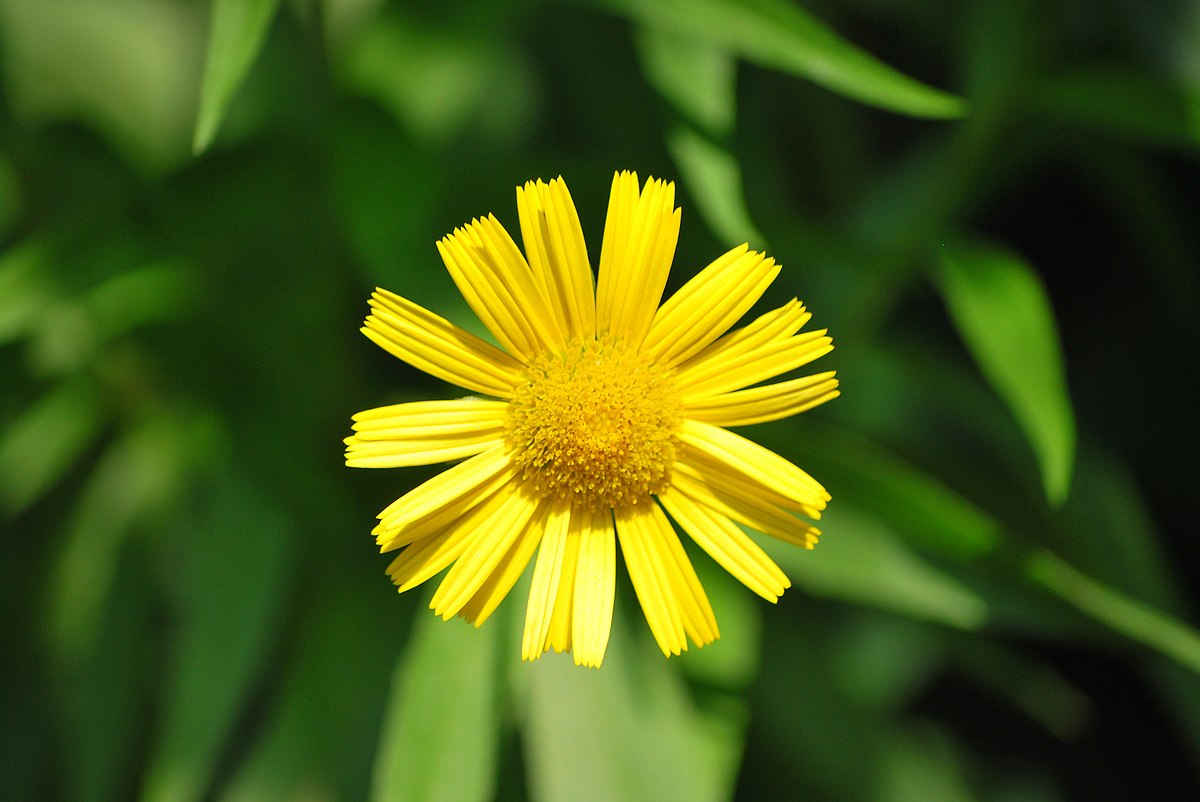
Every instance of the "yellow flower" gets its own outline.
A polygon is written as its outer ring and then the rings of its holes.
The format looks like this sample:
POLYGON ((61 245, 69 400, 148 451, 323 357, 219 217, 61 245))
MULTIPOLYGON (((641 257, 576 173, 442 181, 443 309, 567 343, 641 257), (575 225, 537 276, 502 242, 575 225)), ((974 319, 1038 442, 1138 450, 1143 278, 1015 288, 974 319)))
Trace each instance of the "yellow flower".
POLYGON ((596 281, 578 218, 564 181, 528 182, 516 192, 524 255, 494 216, 474 220, 437 243, 443 261, 464 297, 502 347, 493 346, 412 302, 380 288, 373 295, 363 333, 387 351, 423 371, 482 396, 392 405, 359 413, 346 443, 348 466, 397 467, 461 460, 381 511, 374 533, 383 552, 401 549, 387 571, 403 593, 449 568, 430 605, 444 620, 459 614, 478 626, 492 614, 537 553, 526 612, 522 654, 529 661, 551 649, 572 651, 577 665, 600 666, 608 641, 613 609, 617 544, 656 642, 667 657, 720 636, 714 614, 671 520, 726 570, 756 593, 774 603, 791 582, 741 527, 810 549, 820 532, 796 513, 816 520, 830 498, 822 486, 788 460, 724 428, 778 419, 804 411, 839 395, 833 372, 760 385, 833 349, 825 330, 799 333, 810 316, 796 299, 730 332, 781 270, 774 260, 743 245, 723 254, 659 307, 681 224, 673 184, 649 178, 640 191, 636 174, 621 171, 613 181, 596 281))

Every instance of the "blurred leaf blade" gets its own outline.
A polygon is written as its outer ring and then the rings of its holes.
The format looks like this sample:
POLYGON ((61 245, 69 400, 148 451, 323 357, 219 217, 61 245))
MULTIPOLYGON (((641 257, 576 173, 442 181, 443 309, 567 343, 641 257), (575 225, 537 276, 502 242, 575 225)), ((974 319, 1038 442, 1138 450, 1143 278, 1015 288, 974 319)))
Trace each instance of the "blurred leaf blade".
POLYGON ((48 392, 7 427, 0 436, 0 504, 9 515, 17 514, 51 490, 54 485, 77 461, 100 434, 106 417, 102 398, 87 379, 67 379, 48 392))
POLYGON ((243 481, 230 477, 217 493, 208 522, 197 531, 189 544, 190 557, 180 576, 180 629, 165 688, 165 717, 141 794, 146 802, 204 799, 218 754, 273 644, 272 634, 282 604, 292 532, 285 518, 243 481))
POLYGON ((693 124, 715 137, 726 137, 733 132, 736 116, 736 61, 728 51, 712 43, 672 31, 646 26, 637 31, 637 44, 643 72, 659 93, 693 124))
POLYGON ((875 606, 921 620, 933 621, 954 628, 969 631, 979 629, 987 619, 986 602, 957 579, 926 562, 904 546, 902 542, 885 524, 843 503, 831 506, 821 521, 826 534, 813 552, 767 543, 772 554, 798 586, 812 594, 875 606))
MULTIPOLYGON (((616 799, 685 799, 707 802, 728 798, 742 743, 728 736, 737 721, 708 719, 694 708, 679 674, 661 664, 661 656, 647 640, 631 631, 624 617, 617 614, 603 668, 582 671, 563 656, 549 654, 532 665, 522 667, 526 703, 524 729, 530 747, 526 752, 531 797, 548 802, 568 799, 589 802, 616 799)), ((725 712, 736 718, 736 709, 725 712)), ((719 642, 705 648, 721 648, 719 642)))
POLYGON ((188 421, 172 416, 162 416, 143 421, 121 435, 110 445, 85 483, 68 524, 65 541, 57 558, 50 584, 48 632, 56 656, 68 665, 91 648, 95 640, 89 622, 97 619, 110 593, 123 545, 137 527, 151 522, 173 503, 187 479, 197 439, 208 442, 213 430, 209 420, 188 421))
POLYGON ((664 0, 648 4, 633 0, 598 0, 602 6, 632 17, 644 25, 674 31, 717 44, 751 62, 804 77, 855 100, 892 111, 919 117, 950 118, 962 116, 967 108, 962 99, 919 82, 895 70, 849 42, 799 6, 779 0, 664 0))
POLYGON ((1031 554, 1026 563, 1026 575, 1031 581, 1053 593, 1118 633, 1160 652, 1196 674, 1200 674, 1200 633, 1183 622, 1100 583, 1083 573, 1048 551, 1041 550, 1031 554))
POLYGON ((1036 272, 1018 256, 993 247, 953 245, 944 249, 938 284, 955 325, 979 367, 1018 420, 1038 458, 1046 496, 1053 504, 1061 504, 1069 493, 1074 461, 1076 433, 1074 415, 1066 384, 1061 345, 1049 299, 1036 272))
POLYGON ((767 249, 765 238, 756 228, 745 205, 740 165, 728 151, 711 143, 689 128, 677 126, 668 137, 669 149, 701 212, 709 226, 720 239, 731 242, 746 242, 756 249, 767 249))
POLYGON ((186 157, 202 44, 195 4, 146 0, 58 0, 52 3, 4 0, 0 1, 0 43, 5 53, 4 77, 15 108, 20 115, 36 122, 60 120, 81 121, 111 141, 131 164, 151 174, 160 174, 186 157))
POLYGON ((1200 86, 1190 86, 1183 82, 1117 65, 1096 64, 1083 67, 1046 79, 1032 90, 1030 101, 1039 112, 1088 128, 1150 144, 1177 148, 1194 153, 1200 150, 1200 86))
MULTIPOLYGON (((854 433, 804 422, 802 439, 805 444, 802 464, 830 490, 835 500, 845 499, 888 525, 908 540, 921 547, 955 559, 970 560, 992 552, 1002 540, 1002 525, 997 519, 932 476, 876 444, 854 433)), ((793 437, 800 425, 792 424, 777 430, 763 429, 773 442, 782 437, 793 437)))
POLYGON ((210 30, 201 89, 200 104, 193 139, 193 150, 196 155, 203 153, 213 141, 229 106, 262 47, 267 32, 279 6, 280 0, 213 0, 210 22, 210 30))
POLYGON ((52 282, 46 267, 47 257, 45 244, 35 241, 28 241, 9 247, 0 257, 0 345, 23 337, 35 323, 40 313, 53 299, 52 282))
POLYGON ((494 622, 478 629, 458 620, 444 622, 426 610, 418 610, 416 623, 407 647, 397 662, 389 702, 376 759, 371 794, 372 802, 468 802, 489 800, 495 796, 496 749, 499 727, 497 664, 498 638, 507 632, 494 622))

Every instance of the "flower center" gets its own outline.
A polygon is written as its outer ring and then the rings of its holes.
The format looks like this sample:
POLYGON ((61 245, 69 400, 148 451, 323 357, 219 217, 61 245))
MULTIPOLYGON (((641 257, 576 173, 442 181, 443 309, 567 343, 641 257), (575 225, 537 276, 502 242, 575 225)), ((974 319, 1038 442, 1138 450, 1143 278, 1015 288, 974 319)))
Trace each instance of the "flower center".
POLYGON ((573 341, 562 354, 545 354, 529 365, 526 382, 518 387, 508 407, 507 434, 521 477, 542 497, 559 497, 579 506, 615 508, 634 504, 665 488, 678 445, 675 433, 681 403, 673 383, 673 372, 662 368, 620 342, 604 337, 597 340, 573 341))

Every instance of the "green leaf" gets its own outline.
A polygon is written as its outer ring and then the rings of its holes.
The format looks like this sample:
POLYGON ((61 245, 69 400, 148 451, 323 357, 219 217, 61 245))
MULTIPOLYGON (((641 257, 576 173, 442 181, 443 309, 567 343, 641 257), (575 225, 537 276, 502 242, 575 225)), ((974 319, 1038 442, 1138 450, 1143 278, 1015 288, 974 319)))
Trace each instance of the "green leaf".
MULTIPOLYGON (((61 749, 72 756, 56 773, 64 797, 76 802, 104 802, 113 798, 114 788, 130 788, 142 761, 130 761, 130 755, 144 749, 145 723, 150 720, 157 701, 156 694, 147 692, 147 687, 155 687, 160 668, 148 634, 158 631, 157 600, 141 566, 131 559, 120 566, 116 580, 122 589, 93 624, 96 630, 95 647, 76 665, 56 667, 53 705, 60 711, 61 749)), ((39 798, 31 794, 22 798, 39 798)))
POLYGON ((815 595, 851 601, 887 609, 916 619, 932 621, 963 630, 979 629, 987 617, 986 603, 968 587, 924 561, 904 545, 897 535, 880 521, 846 504, 834 501, 821 520, 824 537, 813 552, 771 542, 763 543, 798 586, 815 595))
POLYGON ((164 415, 146 420, 119 437, 105 453, 87 480, 72 515, 51 579, 48 631, 57 658, 68 664, 89 651, 95 640, 95 626, 108 599, 123 544, 136 528, 157 520, 178 496, 197 440, 211 446, 214 431, 207 421, 190 421, 164 415))
POLYGON ((1080 68, 1046 80, 1031 90, 1030 103, 1042 114, 1128 139, 1177 148, 1193 152, 1200 148, 1200 88, 1125 66, 1099 64, 1080 68))
POLYGON ((396 666, 391 695, 375 765, 371 797, 374 802, 435 802, 467 802, 494 799, 499 725, 497 639, 505 630, 495 621, 478 629, 458 620, 444 622, 427 611, 419 611, 413 633, 396 666))
POLYGON ((55 295, 46 266, 47 257, 45 244, 37 241, 27 241, 11 247, 0 256, 0 345, 23 337, 36 323, 39 316, 55 295))
POLYGON ((288 548, 295 535, 277 509, 257 494, 243 478, 231 475, 218 490, 209 520, 187 542, 186 558, 174 579, 180 594, 177 613, 180 624, 164 690, 164 715, 142 792, 142 800, 182 802, 204 798, 220 752, 271 650, 286 578, 288 548))
POLYGON ((0 48, 3 52, 6 95, 20 118, 36 123, 62 120, 81 121, 108 139, 133 164, 156 174, 178 163, 187 153, 187 142, 195 105, 195 87, 199 76, 203 29, 195 3, 151 0, 56 0, 52 2, 0 0, 0 48))
POLYGON ((711 43, 671 31, 650 27, 638 29, 636 40, 644 74, 662 96, 668 100, 691 122, 712 136, 723 138, 733 133, 736 114, 736 62, 728 51, 711 43))
POLYGON ((239 754, 239 765, 227 784, 214 796, 222 802, 291 802, 306 798, 360 800, 367 799, 370 773, 383 713, 382 704, 395 663, 396 643, 405 636, 396 612, 404 607, 392 592, 370 592, 381 579, 378 571, 331 568, 345 564, 323 553, 323 570, 305 582, 303 597, 288 625, 291 633, 285 661, 272 669, 271 702, 257 735, 239 754))
POLYGON ((478 126, 489 138, 499 141, 509 140, 527 127, 538 89, 518 53, 503 47, 495 36, 475 36, 442 28, 423 28, 398 15, 382 15, 347 49, 339 65, 340 76, 351 88, 384 108, 412 137, 425 145, 446 145, 472 126, 478 126))
POLYGON ((805 77, 831 90, 870 105, 918 117, 947 118, 962 116, 967 110, 964 100, 911 79, 850 43, 800 7, 784 0, 660 0, 652 3, 635 0, 597 0, 603 6, 629 16, 646 26, 674 32, 717 45, 751 62, 805 77))
POLYGON ((968 779, 967 760, 950 734, 937 727, 921 722, 897 728, 884 750, 879 769, 879 798, 891 802, 926 802, 931 799, 943 802, 971 802, 982 798, 975 794, 968 779))
POLYGON ((166 264, 157 264, 125 271, 101 284, 88 293, 86 301, 101 336, 109 337, 131 330, 148 323, 172 319, 183 311, 196 297, 194 276, 185 268, 166 264))
POLYGON ((0 508, 11 515, 19 513, 47 492, 83 455, 99 434, 105 421, 105 413, 101 396, 87 379, 72 379, 63 382, 37 401, 18 418, 6 425, 0 436, 0 508))
POLYGON ((1038 457, 1047 498, 1056 505, 1064 501, 1071 485, 1076 439, 1075 423, 1067 389, 1059 337, 1049 300, 1036 272, 1016 255, 996 248, 955 244, 944 249, 938 283, 954 324, 985 376, 1012 411, 1038 457))
POLYGON ((746 242, 756 249, 766 248, 765 239, 752 222, 744 200, 740 165, 727 150, 713 144, 689 128, 680 126, 674 129, 668 139, 668 144, 689 192, 696 201, 702 215, 718 237, 726 242, 746 242))
POLYGON ((1091 722, 1096 712, 1090 699, 1050 664, 1035 657, 1028 656, 1010 646, 983 639, 975 639, 962 644, 953 654, 953 663, 957 669, 969 675, 975 684, 1017 709, 1052 735, 1065 742, 1080 736, 1091 722))
MULTIPOLYGON (((532 799, 574 801, 684 799, 701 802, 729 799, 742 747, 736 731, 697 714, 680 677, 644 637, 635 638, 622 616, 617 614, 603 668, 596 670, 578 668, 566 656, 549 654, 533 664, 519 669, 525 707, 526 760, 532 799)), ((721 648, 719 641, 704 648, 721 648)))
POLYGON ((1104 624, 1114 631, 1164 654, 1195 673, 1200 675, 1200 633, 1186 624, 1091 578, 1048 551, 1041 550, 1031 554, 1026 563, 1026 575, 1033 582, 1058 596, 1081 611, 1104 624))
POLYGON ((233 98, 257 56, 279 5, 279 0, 213 0, 208 44, 201 90, 200 104, 193 141, 193 152, 198 156, 211 144, 233 98))
POLYGON ((795 421, 759 427, 760 441, 777 443, 780 453, 789 454, 799 451, 799 463, 827 487, 834 498, 831 508, 844 500, 883 521, 910 542, 956 559, 972 559, 994 550, 1000 539, 1001 525, 996 519, 946 486, 941 481, 858 435, 805 421, 801 424, 795 421))

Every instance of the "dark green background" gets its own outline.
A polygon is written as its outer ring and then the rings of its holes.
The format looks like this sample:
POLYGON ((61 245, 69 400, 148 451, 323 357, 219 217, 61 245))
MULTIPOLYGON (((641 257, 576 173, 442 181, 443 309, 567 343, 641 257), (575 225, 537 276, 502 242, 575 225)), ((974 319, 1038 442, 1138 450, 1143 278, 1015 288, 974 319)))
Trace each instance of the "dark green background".
POLYGON ((4 624, 3 793, 12 800, 704 799, 1063 800, 1186 798, 1200 791, 1200 648, 1196 620, 1197 267, 1200 254, 1200 14, 1193 3, 859 0, 844 3, 749 0, 414 3, 373 0, 0 0, 0 582, 4 624), (514 185, 564 175, 597 259, 609 183, 617 168, 675 180, 684 222, 671 287, 745 239, 785 265, 761 308, 800 296, 838 345, 813 370, 838 369, 844 396, 797 419, 745 431, 812 472, 834 496, 815 552, 770 547, 796 585, 772 607, 694 555, 724 633, 713 646, 665 662, 655 651, 623 573, 611 651, 601 672, 574 669, 563 656, 519 664, 522 585, 480 631, 424 612, 423 589, 397 598, 369 533, 374 513, 438 468, 355 472, 341 465, 350 414, 369 407, 456 392, 396 361, 357 333, 372 288, 383 285, 479 332, 432 245, 455 226, 490 211, 517 234, 514 185))

